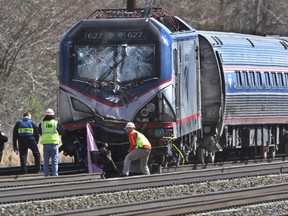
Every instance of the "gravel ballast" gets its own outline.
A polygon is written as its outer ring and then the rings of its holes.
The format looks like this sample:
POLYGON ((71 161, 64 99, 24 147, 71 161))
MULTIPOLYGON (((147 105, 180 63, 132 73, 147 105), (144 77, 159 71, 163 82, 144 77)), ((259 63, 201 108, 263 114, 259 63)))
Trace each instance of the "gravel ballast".
MULTIPOLYGON (((184 185, 165 186, 165 187, 136 190, 132 190, 110 193, 105 193, 61 199, 28 202, 24 203, 0 205, 0 215, 3 216, 12 215, 17 216, 30 215, 28 216, 46 214, 86 208, 91 208, 99 206, 103 206, 127 203, 133 203, 148 200, 153 200, 171 197, 177 197, 185 195, 189 195, 220 191, 227 191, 235 189, 256 187, 263 185, 267 185, 288 182, 288 174, 281 174, 277 175, 261 176, 254 177, 214 181, 184 185)), ((276 215, 288 213, 288 199, 286 200, 270 203, 266 203, 248 206, 242 208, 223 210, 209 213, 197 214, 202 216, 206 215, 213 216, 219 215, 223 216, 258 215, 276 215)))

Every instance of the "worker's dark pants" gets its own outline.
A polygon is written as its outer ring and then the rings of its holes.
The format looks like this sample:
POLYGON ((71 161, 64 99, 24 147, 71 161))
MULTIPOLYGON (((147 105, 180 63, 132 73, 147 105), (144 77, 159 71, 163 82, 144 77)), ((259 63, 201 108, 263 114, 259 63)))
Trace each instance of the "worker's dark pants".
POLYGON ((23 174, 26 174, 27 172, 27 156, 28 150, 29 148, 32 152, 34 157, 35 162, 35 166, 36 172, 40 172, 41 171, 40 164, 40 155, 38 147, 36 142, 32 140, 29 140, 29 142, 25 142, 21 141, 19 144, 20 160, 21 166, 21 170, 23 174))

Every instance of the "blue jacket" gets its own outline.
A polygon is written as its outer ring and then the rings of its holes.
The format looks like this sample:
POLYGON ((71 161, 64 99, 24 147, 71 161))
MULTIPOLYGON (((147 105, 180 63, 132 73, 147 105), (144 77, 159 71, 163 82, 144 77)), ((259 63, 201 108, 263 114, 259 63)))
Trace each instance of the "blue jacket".
POLYGON ((17 148, 17 141, 18 139, 19 144, 24 143, 31 141, 35 141, 37 144, 39 141, 39 137, 38 128, 36 124, 31 120, 33 119, 25 118, 21 118, 15 125, 13 131, 13 145, 14 149, 17 148))

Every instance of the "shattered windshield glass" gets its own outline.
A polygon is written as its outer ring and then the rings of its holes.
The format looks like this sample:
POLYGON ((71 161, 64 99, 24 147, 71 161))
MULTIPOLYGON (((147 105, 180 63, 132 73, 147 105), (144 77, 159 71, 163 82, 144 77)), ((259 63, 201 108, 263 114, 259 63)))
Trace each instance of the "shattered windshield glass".
POLYGON ((133 45, 121 44, 122 45, 98 46, 76 46, 77 58, 77 68, 76 74, 79 79, 83 79, 94 82, 100 81, 103 82, 116 82, 120 84, 135 80, 147 79, 148 78, 155 77, 154 70, 154 62, 155 46, 150 44, 133 45))

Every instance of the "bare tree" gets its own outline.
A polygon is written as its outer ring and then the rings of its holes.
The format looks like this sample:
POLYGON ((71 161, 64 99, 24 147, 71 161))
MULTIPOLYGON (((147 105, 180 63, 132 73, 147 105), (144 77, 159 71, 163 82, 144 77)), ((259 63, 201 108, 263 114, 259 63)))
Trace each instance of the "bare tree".
MULTIPOLYGON (((15 122, 22 113, 27 110, 34 113, 34 117, 39 121, 42 116, 43 110, 47 107, 56 108, 56 102, 58 82, 56 74, 56 54, 61 36, 65 31, 79 20, 87 17, 99 4, 95 4, 95 1, 86 1, 84 5, 82 0, 49 0, 45 1, 39 0, 1 0, 0 27, 1 31, 0 38, 0 87, 1 91, 0 100, 0 115, 7 130, 11 130, 15 122)), ((106 1, 105 4, 113 4, 113 1, 106 1)), ((96 1, 105 7, 101 1, 96 1)))

